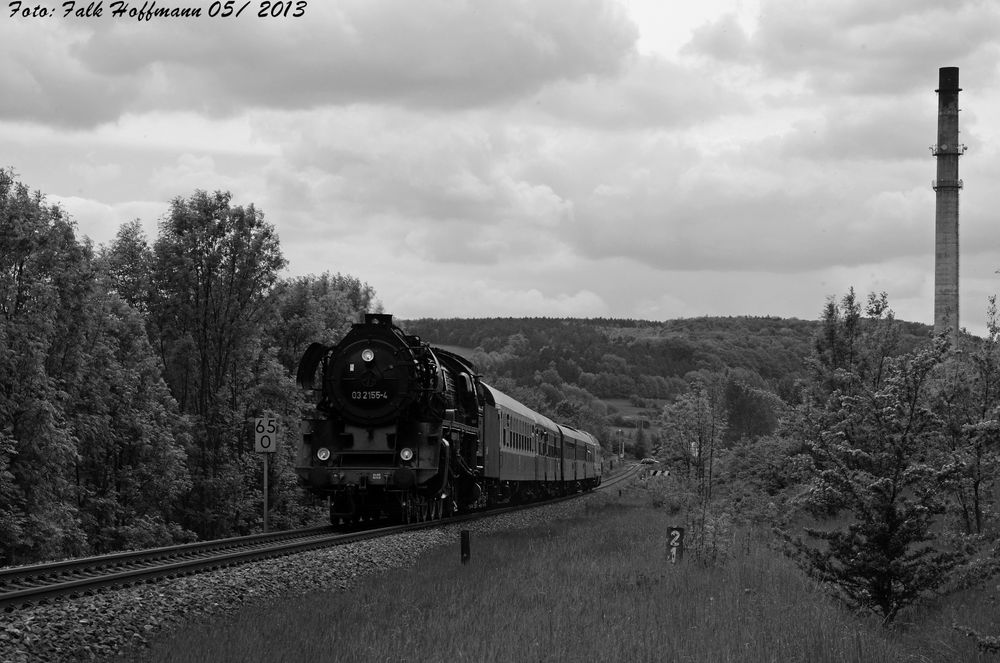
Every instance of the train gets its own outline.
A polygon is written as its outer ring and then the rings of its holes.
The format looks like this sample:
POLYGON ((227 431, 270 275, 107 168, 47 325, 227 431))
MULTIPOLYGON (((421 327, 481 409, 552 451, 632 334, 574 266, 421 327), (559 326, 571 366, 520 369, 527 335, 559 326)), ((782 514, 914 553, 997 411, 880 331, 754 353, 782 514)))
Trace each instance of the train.
POLYGON ((328 500, 332 525, 386 519, 401 522, 416 522, 447 517, 455 513, 527 501, 593 489, 602 482, 602 453, 600 443, 592 434, 552 420, 484 382, 471 362, 457 353, 431 345, 397 327, 389 313, 366 313, 334 347, 314 342, 305 351, 296 370, 296 382, 311 396, 309 408, 303 414, 295 468, 299 481, 312 493, 328 500))

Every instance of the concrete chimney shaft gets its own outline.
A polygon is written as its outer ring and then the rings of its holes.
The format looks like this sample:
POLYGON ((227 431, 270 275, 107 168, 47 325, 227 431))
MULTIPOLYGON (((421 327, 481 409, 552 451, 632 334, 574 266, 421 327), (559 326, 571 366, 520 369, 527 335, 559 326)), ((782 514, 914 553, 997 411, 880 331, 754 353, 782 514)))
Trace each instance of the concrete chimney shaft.
POLYGON ((935 283, 934 324, 935 332, 949 331, 956 337, 959 329, 959 191, 963 187, 958 175, 959 157, 965 152, 965 146, 959 144, 958 102, 959 84, 959 69, 955 67, 942 67, 939 71, 937 144, 931 149, 937 160, 937 178, 933 185, 936 192, 935 239, 935 283))

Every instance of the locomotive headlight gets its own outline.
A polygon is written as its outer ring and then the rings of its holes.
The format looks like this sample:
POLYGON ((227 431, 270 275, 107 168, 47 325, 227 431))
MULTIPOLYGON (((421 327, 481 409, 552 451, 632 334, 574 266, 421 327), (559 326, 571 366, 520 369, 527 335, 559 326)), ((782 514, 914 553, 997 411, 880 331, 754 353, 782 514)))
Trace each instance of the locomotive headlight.
POLYGON ((325 447, 321 447, 323 448, 318 449, 316 453, 317 457, 320 461, 325 461, 329 459, 331 454, 330 450, 325 447))
POLYGON ((408 462, 412 460, 414 454, 412 449, 408 448, 403 448, 400 452, 400 457, 404 462, 408 462))
POLYGON ((367 363, 373 361, 374 357, 374 353, 373 350, 367 348, 362 351, 361 356, 362 360, 367 363))

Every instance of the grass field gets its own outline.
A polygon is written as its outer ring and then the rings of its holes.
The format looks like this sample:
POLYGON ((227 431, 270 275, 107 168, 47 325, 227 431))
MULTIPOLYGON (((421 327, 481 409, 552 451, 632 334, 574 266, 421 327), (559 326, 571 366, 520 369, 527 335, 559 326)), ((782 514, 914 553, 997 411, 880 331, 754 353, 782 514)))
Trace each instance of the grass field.
POLYGON ((793 566, 750 533, 740 532, 725 561, 708 567, 689 557, 675 566, 665 561, 667 527, 681 522, 655 507, 647 492, 638 488, 591 496, 579 517, 524 531, 473 538, 471 563, 461 565, 458 544, 423 555, 412 567, 366 578, 349 590, 243 610, 226 623, 172 634, 155 643, 148 661, 443 661, 497 662, 658 661, 782 661, 836 662, 927 661, 1000 661, 977 652, 973 643, 950 628, 953 621, 979 627, 995 622, 996 606, 987 606, 974 594, 900 618, 905 624, 891 632, 843 610, 815 588, 793 566))

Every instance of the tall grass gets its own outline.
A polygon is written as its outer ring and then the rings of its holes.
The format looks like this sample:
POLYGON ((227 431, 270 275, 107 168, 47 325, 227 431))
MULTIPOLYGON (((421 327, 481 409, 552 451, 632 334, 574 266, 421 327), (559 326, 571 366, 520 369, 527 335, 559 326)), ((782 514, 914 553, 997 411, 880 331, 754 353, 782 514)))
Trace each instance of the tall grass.
POLYGON ((932 612, 922 617, 935 627, 888 631, 842 610, 758 538, 741 533, 724 561, 711 567, 689 558, 674 566, 665 562, 666 530, 678 517, 651 505, 641 491, 626 491, 624 497, 593 495, 579 517, 528 530, 474 538, 471 563, 461 565, 457 534, 454 548, 437 550, 419 557, 413 566, 366 578, 347 591, 322 594, 242 611, 224 625, 193 628, 155 643, 148 661, 505 661, 701 661, 864 662, 989 660, 932 612))

